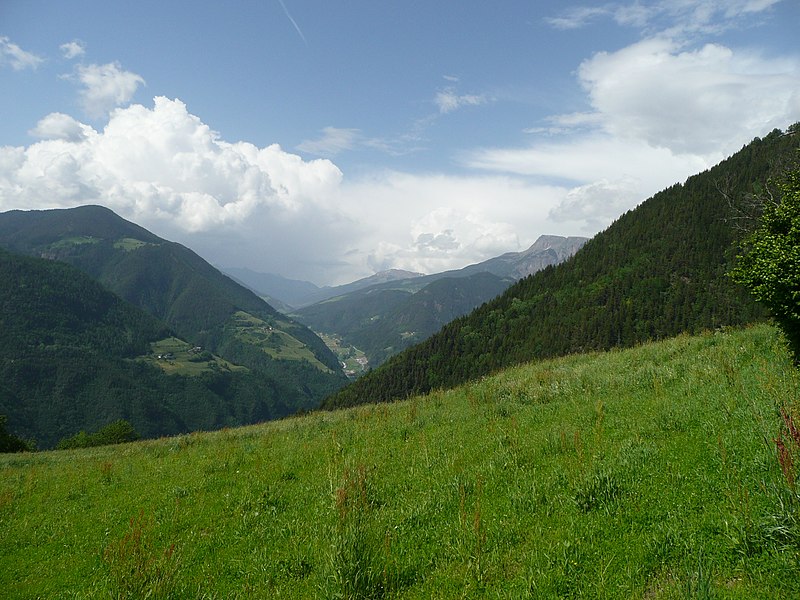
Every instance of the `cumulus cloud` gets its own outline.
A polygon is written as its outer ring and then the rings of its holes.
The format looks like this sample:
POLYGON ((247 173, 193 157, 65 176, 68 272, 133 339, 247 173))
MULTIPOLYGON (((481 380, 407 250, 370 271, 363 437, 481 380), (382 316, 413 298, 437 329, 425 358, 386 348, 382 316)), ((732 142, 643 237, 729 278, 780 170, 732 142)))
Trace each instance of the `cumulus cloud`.
POLYGON ((251 246, 257 240, 262 252, 303 254, 302 245, 309 243, 303 233, 309 226, 329 227, 339 218, 336 207, 322 204, 322 198, 330 198, 342 179, 340 170, 326 159, 307 162, 275 145, 260 147, 244 142, 228 143, 190 112, 181 101, 158 97, 151 109, 138 104, 114 111, 102 132, 56 112, 42 119, 31 133, 46 139, 26 147, 0 147, 0 209, 65 207, 91 203, 103 204, 132 220, 179 239, 211 240, 219 231, 240 227, 249 232, 251 246), (269 236, 282 236, 298 238, 284 247, 271 246, 269 236))
POLYGON ((800 61, 796 58, 765 58, 753 52, 733 50, 719 44, 707 44, 699 48, 684 50, 673 39, 655 38, 641 41, 615 52, 602 52, 585 61, 579 68, 580 81, 586 89, 597 120, 609 134, 623 138, 642 140, 653 146, 664 146, 677 153, 707 154, 713 152, 731 153, 746 138, 751 138, 777 127, 784 127, 800 116, 800 61))
POLYGON ((69 77, 83 86, 79 93, 81 104, 87 115, 93 118, 99 118, 103 117, 116 107, 125 105, 131 101, 139 86, 145 84, 144 79, 138 74, 123 70, 119 63, 115 62, 100 65, 94 64, 77 66, 74 76, 69 77))
POLYGON ((79 57, 85 55, 85 44, 78 40, 73 40, 63 44, 59 47, 63 55, 68 61, 79 57))
POLYGON ((550 211, 549 215, 555 222, 572 221, 582 221, 588 230, 598 230, 609 224, 612 220, 629 209, 637 205, 642 199, 641 182, 633 177, 625 177, 613 181, 602 179, 582 186, 578 186, 569 190, 559 204, 550 211))
MULTIPOLYGON (((400 268, 416 272, 435 273, 482 261, 506 252, 520 250, 530 245, 543 232, 553 232, 554 222, 548 218, 549 211, 556 206, 566 192, 565 188, 533 184, 521 178, 502 176, 449 176, 441 174, 416 175, 398 172, 386 172, 367 179, 343 183, 341 191, 342 206, 347 213, 358 214, 361 222, 370 225, 363 228, 357 251, 350 259, 367 274, 389 268, 400 268)), ((559 223, 558 228, 573 227, 573 223, 559 223)))
POLYGON ((0 36, 0 66, 9 65, 13 70, 36 69, 45 59, 24 50, 14 43, 6 36, 0 36))
POLYGON ((87 136, 87 132, 92 130, 87 126, 82 124, 70 116, 62 113, 51 113, 43 118, 37 123, 36 127, 29 131, 29 134, 38 138, 52 140, 64 140, 70 142, 80 142, 85 140, 87 136))
POLYGON ((325 283, 342 283, 389 267, 424 272, 436 272, 469 264, 527 245, 550 228, 546 217, 566 191, 562 189, 531 185, 518 178, 502 176, 458 177, 387 172, 348 182, 334 163, 324 159, 306 161, 273 145, 262 147, 246 142, 227 142, 189 111, 181 101, 158 97, 150 108, 139 104, 113 110, 104 128, 96 129, 60 112, 43 117, 30 133, 42 139, 26 147, 0 147, 0 210, 68 207, 91 203, 104 205, 166 238, 186 244, 217 265, 239 265, 325 283))
POLYGON ((476 149, 462 154, 461 161, 467 167, 551 181, 562 181, 571 186, 550 214, 551 219, 578 224, 585 230, 599 230, 615 216, 667 186, 713 165, 756 137, 800 120, 800 56, 767 57, 751 49, 739 49, 716 43, 693 44, 693 34, 708 33, 769 9, 773 0, 733 0, 727 3, 708 0, 682 0, 678 2, 610 3, 595 7, 570 9, 550 23, 562 29, 581 27, 600 17, 613 17, 618 23, 644 27, 648 33, 642 40, 612 52, 599 52, 583 61, 575 73, 586 94, 588 110, 548 117, 544 125, 524 130, 535 137, 527 146, 476 149), (653 33, 652 26, 666 23, 670 28, 653 33))

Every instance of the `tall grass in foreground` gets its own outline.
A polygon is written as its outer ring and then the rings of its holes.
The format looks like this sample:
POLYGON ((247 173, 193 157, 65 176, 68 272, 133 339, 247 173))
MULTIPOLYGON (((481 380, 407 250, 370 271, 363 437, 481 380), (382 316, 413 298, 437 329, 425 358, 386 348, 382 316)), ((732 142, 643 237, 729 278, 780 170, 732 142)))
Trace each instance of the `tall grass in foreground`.
POLYGON ((798 376, 775 329, 761 327, 679 338, 630 350, 572 357, 514 368, 460 388, 402 402, 306 416, 259 426, 110 447, 0 457, 0 588, 5 598, 655 598, 800 598, 800 500, 797 493, 797 467, 800 463, 798 376))

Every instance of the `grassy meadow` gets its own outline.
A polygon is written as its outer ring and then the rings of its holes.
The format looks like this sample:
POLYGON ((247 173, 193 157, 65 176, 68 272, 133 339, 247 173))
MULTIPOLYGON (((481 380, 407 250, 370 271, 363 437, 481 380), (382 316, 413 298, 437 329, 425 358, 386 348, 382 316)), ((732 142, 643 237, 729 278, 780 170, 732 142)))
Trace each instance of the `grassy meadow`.
POLYGON ((304 416, 261 425, 102 448, 0 456, 0 589, 4 598, 708 598, 800 598, 800 502, 794 482, 800 439, 795 428, 799 380, 777 331, 767 325, 669 340, 623 351, 569 357, 514 368, 457 389, 395 403, 304 416))
POLYGON ((196 351, 192 345, 178 338, 170 337, 151 344, 151 354, 139 359, 144 362, 157 366, 167 373, 191 376, 198 376, 206 372, 212 372, 216 370, 247 371, 246 367, 238 366, 208 352, 196 351))

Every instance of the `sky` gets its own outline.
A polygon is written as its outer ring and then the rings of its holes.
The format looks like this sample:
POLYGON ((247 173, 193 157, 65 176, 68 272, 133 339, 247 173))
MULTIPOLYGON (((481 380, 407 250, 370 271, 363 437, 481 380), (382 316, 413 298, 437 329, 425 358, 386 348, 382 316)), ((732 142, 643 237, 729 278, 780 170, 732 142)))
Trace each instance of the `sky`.
POLYGON ((796 0, 626 0, 619 2, 428 0, 231 0, 227 2, 79 0, 1 0, 0 5, 0 210, 61 208, 98 203, 166 238, 183 243, 217 266, 246 268, 326 285, 341 284, 393 267, 427 274, 465 266, 508 252, 525 250, 542 234, 591 236, 658 191, 712 166, 757 137, 800 121, 800 2, 796 0))

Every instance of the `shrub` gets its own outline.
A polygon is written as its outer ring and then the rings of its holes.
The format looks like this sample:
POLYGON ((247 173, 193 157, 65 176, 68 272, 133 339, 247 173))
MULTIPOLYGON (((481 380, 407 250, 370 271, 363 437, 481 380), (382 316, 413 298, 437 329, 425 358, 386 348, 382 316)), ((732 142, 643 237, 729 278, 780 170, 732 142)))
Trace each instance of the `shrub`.
POLYGON ((120 419, 109 424, 93 434, 88 434, 82 431, 71 437, 63 439, 57 445, 56 449, 69 449, 93 447, 97 446, 117 444, 135 441, 140 438, 139 434, 135 431, 131 424, 124 419, 120 419))
POLYGON ((800 180, 800 168, 786 172, 777 186, 780 198, 768 198, 763 201, 763 213, 759 226, 750 236, 745 253, 737 257, 738 263, 731 273, 732 278, 746 287, 757 301, 761 302, 769 309, 788 341, 796 362, 800 364, 800 267, 800 180))

